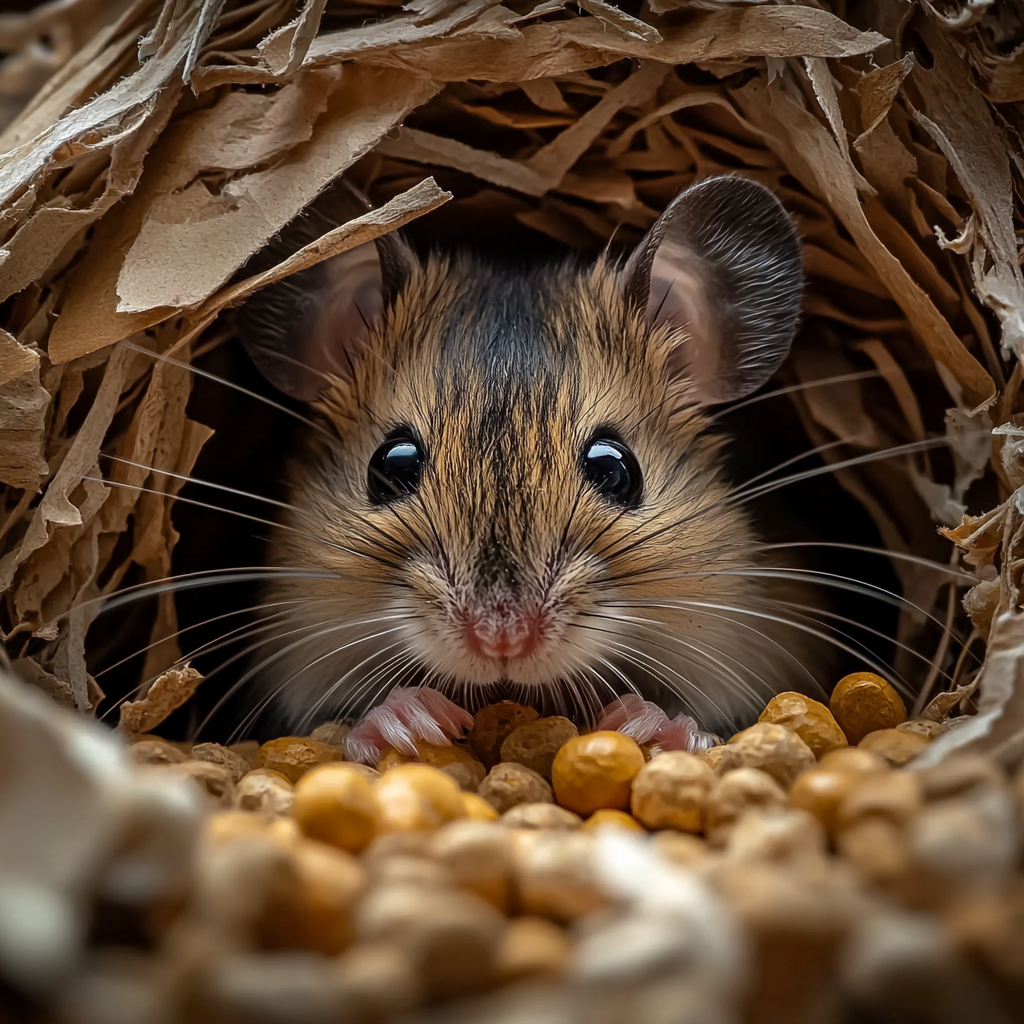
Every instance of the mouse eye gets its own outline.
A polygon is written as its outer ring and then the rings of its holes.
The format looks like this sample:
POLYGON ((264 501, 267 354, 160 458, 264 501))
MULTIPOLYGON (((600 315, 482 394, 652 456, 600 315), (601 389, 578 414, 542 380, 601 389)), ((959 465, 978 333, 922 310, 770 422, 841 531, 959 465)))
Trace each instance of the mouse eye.
POLYGON ((633 454, 625 444, 620 441, 607 438, 594 438, 584 449, 582 466, 584 474, 591 485, 610 502, 632 508, 639 505, 643 490, 643 479, 639 464, 633 454))
POLYGON ((368 467, 368 496, 374 504, 388 503, 414 492, 419 486, 425 457, 419 444, 407 436, 398 436, 389 439, 379 446, 370 459, 368 467))

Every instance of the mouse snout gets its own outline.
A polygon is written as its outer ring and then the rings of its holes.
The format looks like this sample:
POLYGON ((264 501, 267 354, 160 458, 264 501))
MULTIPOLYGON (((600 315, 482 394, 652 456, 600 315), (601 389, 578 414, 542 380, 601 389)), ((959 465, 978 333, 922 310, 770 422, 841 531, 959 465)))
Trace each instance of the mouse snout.
POLYGON ((523 658, 530 656, 537 647, 540 637, 540 624, 538 616, 496 605, 467 618, 464 631, 466 645, 477 655, 492 660, 523 658))

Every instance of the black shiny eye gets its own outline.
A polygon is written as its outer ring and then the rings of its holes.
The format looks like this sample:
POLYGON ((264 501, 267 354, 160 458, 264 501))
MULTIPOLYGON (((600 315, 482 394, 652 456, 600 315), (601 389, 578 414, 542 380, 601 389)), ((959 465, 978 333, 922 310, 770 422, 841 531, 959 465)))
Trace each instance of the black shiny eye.
POLYGON ((369 500, 376 504, 392 502, 414 492, 420 483, 425 456, 419 444, 403 433, 401 436, 393 436, 378 447, 369 461, 367 482, 369 500))
POLYGON ((610 502, 631 508, 639 505, 643 491, 643 480, 640 467, 634 455, 623 442, 605 437, 598 437, 590 441, 584 449, 582 464, 584 474, 591 485, 610 502))

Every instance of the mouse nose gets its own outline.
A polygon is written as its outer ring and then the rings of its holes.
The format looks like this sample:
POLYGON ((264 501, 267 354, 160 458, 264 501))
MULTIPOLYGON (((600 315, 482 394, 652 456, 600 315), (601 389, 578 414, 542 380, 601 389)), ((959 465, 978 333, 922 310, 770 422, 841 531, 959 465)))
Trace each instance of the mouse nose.
POLYGON ((465 637, 468 647, 479 656, 492 660, 528 657, 536 649, 539 639, 539 624, 536 616, 531 616, 501 607, 496 607, 469 618, 465 628, 465 637))

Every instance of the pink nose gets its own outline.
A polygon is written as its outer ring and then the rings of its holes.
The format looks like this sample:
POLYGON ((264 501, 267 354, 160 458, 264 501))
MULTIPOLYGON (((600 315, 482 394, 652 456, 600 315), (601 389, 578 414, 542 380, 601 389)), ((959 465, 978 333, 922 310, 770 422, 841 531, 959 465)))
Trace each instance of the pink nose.
POLYGON ((539 625, 537 619, 497 607, 470 619, 465 626, 465 640, 470 649, 479 656, 493 660, 528 657, 536 648, 539 640, 539 625))

